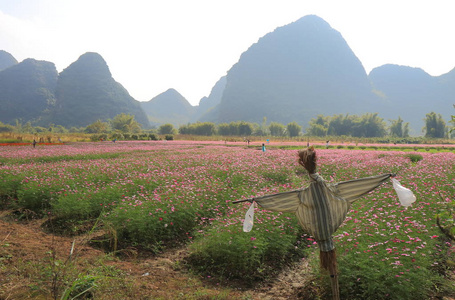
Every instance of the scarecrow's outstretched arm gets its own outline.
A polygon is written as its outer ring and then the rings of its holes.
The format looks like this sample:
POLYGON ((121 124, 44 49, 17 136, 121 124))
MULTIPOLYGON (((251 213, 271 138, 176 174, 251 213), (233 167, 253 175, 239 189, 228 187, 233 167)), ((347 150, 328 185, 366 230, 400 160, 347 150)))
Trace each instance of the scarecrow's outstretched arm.
POLYGON ((374 176, 369 177, 346 181, 340 182, 334 185, 336 189, 338 195, 348 201, 351 202, 368 193, 373 190, 379 186, 388 179, 395 176, 395 174, 384 174, 380 175, 374 176))
POLYGON ((298 207, 300 202, 300 198, 299 196, 302 189, 297 190, 285 192, 269 195, 241 200, 235 201, 232 203, 238 203, 247 201, 251 202, 256 201, 262 208, 273 211, 288 212, 295 212, 298 207))

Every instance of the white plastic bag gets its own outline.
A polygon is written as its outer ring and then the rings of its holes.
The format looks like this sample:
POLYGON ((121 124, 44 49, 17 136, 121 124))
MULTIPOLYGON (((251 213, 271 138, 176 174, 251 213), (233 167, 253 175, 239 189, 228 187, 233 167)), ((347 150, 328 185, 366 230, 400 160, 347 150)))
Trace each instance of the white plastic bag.
POLYGON ((402 206, 408 207, 409 206, 416 201, 416 198, 412 191, 402 186, 399 181, 393 178, 392 179, 393 187, 395 190, 398 196, 400 202, 402 206))
POLYGON ((243 231, 245 232, 249 232, 251 231, 253 227, 254 217, 254 203, 253 201, 245 216, 244 222, 243 225, 243 231))

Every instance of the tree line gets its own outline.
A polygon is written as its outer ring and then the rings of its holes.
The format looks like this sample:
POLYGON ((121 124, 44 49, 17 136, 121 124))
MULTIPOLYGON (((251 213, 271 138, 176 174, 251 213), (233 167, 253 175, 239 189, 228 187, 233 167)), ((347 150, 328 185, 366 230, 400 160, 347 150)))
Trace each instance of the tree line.
MULTIPOLYGON (((405 123, 401 117, 395 120, 389 120, 389 125, 376 113, 368 113, 361 115, 338 114, 331 116, 320 115, 310 120, 304 133, 302 126, 294 121, 285 125, 277 122, 267 124, 267 120, 264 116, 262 124, 240 121, 217 124, 210 122, 199 122, 183 125, 176 128, 171 124, 164 124, 153 130, 147 130, 149 134, 173 135, 177 134, 207 136, 260 136, 295 137, 303 135, 323 137, 328 136, 377 137, 388 136, 402 138, 409 137, 409 123, 405 123)), ((133 115, 122 113, 107 121, 98 120, 84 128, 73 128, 67 129, 60 125, 56 126, 52 124, 47 128, 31 126, 30 122, 23 124, 16 120, 16 126, 0 123, 0 132, 6 132, 11 131, 32 133, 51 132, 58 133, 81 132, 92 134, 112 134, 122 140, 123 135, 129 136, 147 133, 141 129, 141 125, 136 121, 133 115)), ((423 131, 426 138, 447 138, 455 127, 455 115, 450 121, 452 128, 446 123, 440 114, 431 112, 426 115, 423 131)))

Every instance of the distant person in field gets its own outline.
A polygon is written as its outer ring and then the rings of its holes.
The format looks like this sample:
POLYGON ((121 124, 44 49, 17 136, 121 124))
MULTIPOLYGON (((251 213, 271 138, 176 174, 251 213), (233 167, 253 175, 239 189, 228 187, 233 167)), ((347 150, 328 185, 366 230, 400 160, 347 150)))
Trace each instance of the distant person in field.
POLYGON ((32 145, 33 143, 33 148, 35 148, 37 143, 35 138, 34 140, 33 138, 33 142, 32 145))

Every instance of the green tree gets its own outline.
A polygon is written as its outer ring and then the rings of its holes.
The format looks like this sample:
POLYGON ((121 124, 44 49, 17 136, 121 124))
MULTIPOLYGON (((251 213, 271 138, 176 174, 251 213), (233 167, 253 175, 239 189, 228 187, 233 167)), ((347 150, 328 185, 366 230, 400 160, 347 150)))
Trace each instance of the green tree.
POLYGON ((268 132, 267 123, 267 117, 263 117, 262 124, 261 124, 259 129, 257 129, 257 135, 266 136, 268 132))
POLYGON ((238 132, 240 136, 251 136, 253 132, 254 127, 252 123, 247 122, 243 121, 240 121, 238 125, 238 132))
POLYGON ((158 129, 159 134, 175 134, 176 132, 176 130, 172 124, 169 123, 161 125, 158 129))
POLYGON ((354 124, 353 132, 352 136, 363 137, 381 137, 386 135, 386 127, 385 123, 383 119, 379 117, 377 113, 367 113, 358 118, 355 119, 354 124))
POLYGON ((351 116, 348 114, 345 115, 339 114, 331 117, 329 123, 328 130, 327 130, 329 135, 341 136, 342 135, 352 135, 353 128, 355 116, 351 116))
POLYGON ((189 131, 193 131, 192 134, 206 136, 211 136, 215 134, 216 132, 216 127, 214 123, 210 122, 198 122, 195 124, 191 124, 193 125, 189 127, 193 129, 189 131))
POLYGON ((117 115, 110 121, 112 129, 122 131, 120 132, 127 133, 137 133, 141 131, 141 126, 135 119, 134 115, 132 115, 123 113, 118 115, 117 115))
POLYGON ((426 114, 424 131, 425 133, 425 137, 434 138, 444 138, 446 130, 446 124, 441 115, 442 114, 436 114, 435 112, 431 112, 431 113, 426 114))
POLYGON ((234 136, 238 136, 239 134, 239 122, 230 122, 229 125, 229 135, 234 136))
POLYGON ((399 118, 396 120, 390 120, 391 123, 389 129, 389 134, 394 137, 409 137, 409 123, 404 123, 403 125, 403 121, 399 115, 399 118))
POLYGON ((14 126, 7 124, 5 124, 0 121, 0 132, 13 132, 14 130, 14 126))
POLYGON ((228 123, 221 123, 220 125, 219 123, 217 130, 218 128, 218 134, 223 136, 227 136, 230 135, 230 127, 228 123))
POLYGON ((307 131, 308 134, 312 136, 326 136, 328 131, 329 121, 330 118, 322 115, 318 115, 317 117, 310 120, 309 123, 309 127, 307 131))
POLYGON ((191 127, 192 125, 190 124, 186 124, 188 125, 180 125, 178 129, 178 132, 183 135, 184 134, 193 134, 193 129, 191 127))
POLYGON ((294 137, 299 136, 300 132, 302 131, 302 127, 299 125, 294 121, 295 122, 288 123, 287 126, 287 131, 290 137, 294 137))
POLYGON ((269 130, 271 135, 274 136, 284 136, 286 127, 282 124, 275 122, 271 122, 269 126, 269 130))
MULTIPOLYGON (((452 114, 451 119, 449 122, 452 124, 452 128, 450 129, 450 133, 451 132, 455 131, 455 115, 453 115, 452 114)), ((455 104, 453 105, 454 107, 455 109, 455 104)))
POLYGON ((97 121, 87 126, 84 131, 87 133, 97 133, 95 134, 103 133, 107 133, 109 129, 109 124, 100 120, 97 120, 97 121))

